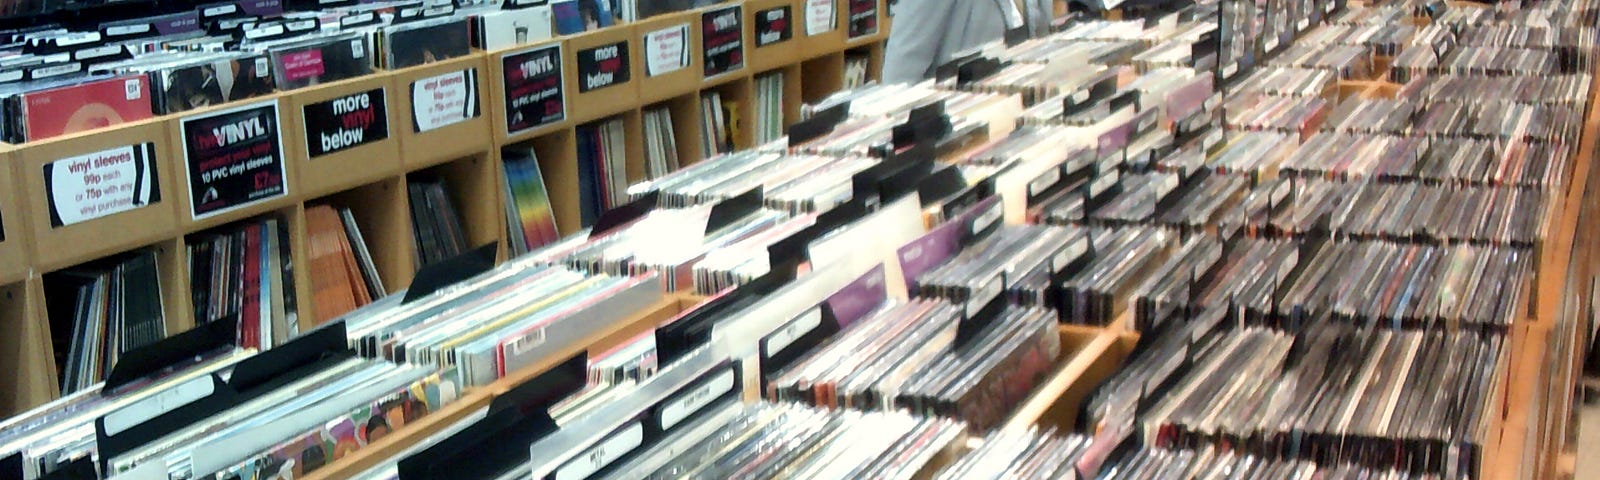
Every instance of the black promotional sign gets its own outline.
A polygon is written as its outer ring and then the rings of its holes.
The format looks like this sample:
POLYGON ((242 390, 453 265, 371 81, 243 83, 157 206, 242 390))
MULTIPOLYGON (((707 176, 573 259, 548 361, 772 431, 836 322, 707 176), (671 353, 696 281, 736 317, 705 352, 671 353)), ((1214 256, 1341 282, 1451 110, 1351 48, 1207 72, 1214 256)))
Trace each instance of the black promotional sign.
POLYGON ((791 6, 782 6, 777 8, 759 11, 755 17, 756 24, 755 28, 757 47, 763 47, 789 40, 792 35, 791 6))
POLYGON ((742 7, 737 5, 710 11, 702 13, 702 36, 704 77, 712 77, 740 69, 744 66, 743 46, 742 7))
POLYGON ((199 219, 221 214, 247 205, 287 194, 277 100, 272 100, 196 116, 182 120, 181 125, 192 218, 199 219))
POLYGON ((313 158, 386 139, 389 133, 387 117, 385 89, 379 88, 303 106, 305 137, 309 156, 313 158))
POLYGON ((503 79, 507 116, 506 120, 507 132, 513 134, 564 120, 565 116, 560 53, 561 49, 559 43, 525 50, 505 55, 502 60, 504 72, 503 79))
POLYGON ((594 90, 627 83, 631 77, 629 66, 629 53, 627 41, 610 44, 577 51, 577 68, 579 76, 579 92, 583 93, 594 90))
POLYGON ((853 39, 876 34, 879 30, 878 19, 878 0, 848 0, 849 7, 848 38, 853 39))

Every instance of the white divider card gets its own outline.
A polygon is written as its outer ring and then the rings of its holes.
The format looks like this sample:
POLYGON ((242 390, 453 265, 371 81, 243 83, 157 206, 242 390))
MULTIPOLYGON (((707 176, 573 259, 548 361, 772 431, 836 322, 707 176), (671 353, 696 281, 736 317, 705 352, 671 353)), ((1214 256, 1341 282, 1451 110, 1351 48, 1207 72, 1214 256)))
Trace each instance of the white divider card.
POLYGON ((792 13, 791 6, 786 5, 775 8, 758 11, 755 16, 756 47, 764 47, 787 41, 792 38, 792 13))
POLYGON ((646 33, 643 39, 646 57, 646 64, 647 76, 657 76, 673 72, 687 67, 690 63, 690 53, 687 47, 690 35, 688 22, 678 25, 646 33))
POLYGON ((849 11, 848 38, 852 40, 877 34, 879 30, 878 20, 879 14, 879 0, 849 0, 849 11))
MULTIPOLYGON (((800 338, 821 326, 823 318, 820 306, 803 314, 785 325, 763 339, 761 348, 769 357, 782 352, 800 338)), ((879 271, 881 277, 881 268, 879 271)))
POLYGON ((565 100, 561 67, 561 44, 552 44, 522 50, 504 55, 501 60, 504 68, 503 89, 505 93, 506 120, 506 130, 509 135, 565 120, 565 100))
POLYGON ((410 85, 412 104, 412 120, 414 132, 421 133, 466 121, 481 116, 481 109, 479 98, 479 76, 476 68, 472 68, 417 80, 410 85))
POLYGON ((45 191, 52 227, 66 226, 144 207, 160 201, 160 195, 154 143, 133 144, 53 161, 42 166, 45 191))
POLYGON ((707 11, 701 14, 702 32, 702 55, 704 76, 708 78, 741 69, 744 65, 743 12, 740 4, 707 11))
POLYGON ((731 368, 725 367, 720 369, 708 378, 686 388, 662 404, 659 410, 661 428, 668 431, 727 393, 733 391, 737 381, 737 373, 731 368))
POLYGON ((387 139, 389 134, 385 89, 378 88, 309 104, 302 107, 304 136, 309 157, 313 158, 387 139))
POLYGON ((628 42, 624 41, 576 51, 579 78, 578 89, 581 93, 627 83, 631 80, 631 72, 629 68, 629 53, 628 42))
POLYGON ((618 459, 642 445, 644 438, 644 427, 640 421, 635 420, 614 432, 557 470, 554 476, 555 480, 583 480, 598 472, 618 459))
POLYGON ((806 0, 805 27, 807 36, 814 36, 833 31, 836 27, 837 18, 836 9, 836 0, 806 0))
POLYGON ((228 212, 259 202, 288 194, 282 150, 277 100, 269 100, 184 118, 180 124, 192 218, 197 220, 228 212))

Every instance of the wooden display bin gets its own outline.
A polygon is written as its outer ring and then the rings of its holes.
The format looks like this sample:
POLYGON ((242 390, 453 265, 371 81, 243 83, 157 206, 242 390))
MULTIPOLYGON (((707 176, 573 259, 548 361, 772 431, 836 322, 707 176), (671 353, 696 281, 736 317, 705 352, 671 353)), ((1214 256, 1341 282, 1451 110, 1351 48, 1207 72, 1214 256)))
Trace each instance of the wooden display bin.
POLYGON ((489 150, 489 144, 493 138, 489 102, 492 97, 486 93, 495 82, 490 78, 486 55, 476 53, 468 56, 395 71, 390 75, 393 100, 390 104, 395 111, 396 124, 391 126, 391 132, 397 134, 404 168, 409 169, 429 166, 489 150), (433 99, 431 104, 417 101, 433 99))
POLYGON ((489 91, 487 106, 492 113, 492 128, 494 144, 499 145, 517 142, 571 126, 576 104, 574 100, 575 89, 569 87, 576 73, 575 69, 570 69, 565 66, 572 62, 573 51, 567 48, 564 40, 547 40, 541 42, 488 53, 489 91), (559 119, 535 126, 511 130, 513 122, 523 122, 521 115, 512 111, 510 103, 511 94, 507 82, 508 78, 522 78, 518 72, 525 62, 523 57, 554 47, 559 51, 559 58, 552 62, 554 68, 558 68, 561 79, 552 85, 559 87, 561 98, 559 119))
POLYGON ((323 195, 399 174, 402 168, 399 130, 410 128, 409 108, 402 114, 397 97, 411 93, 394 87, 387 75, 373 75, 297 91, 289 95, 283 122, 290 161, 299 165, 297 186, 306 197, 323 195), (367 143, 338 150, 339 142, 354 141, 350 136, 340 137, 340 132, 360 132, 367 143), (385 128, 369 127, 363 130, 362 125, 381 123, 385 128), (377 139, 376 133, 384 133, 385 138, 377 139), (312 131, 314 123, 321 131, 312 131))
POLYGON ((568 38, 563 49, 563 70, 569 120, 574 123, 585 123, 631 109, 636 106, 643 75, 642 59, 644 54, 640 39, 633 35, 633 30, 626 26, 615 26, 568 38), (617 45, 619 50, 625 49, 625 57, 611 59, 622 63, 620 73, 611 73, 614 83, 593 89, 587 87, 591 79, 585 77, 580 68, 580 57, 586 63, 593 58, 597 62, 605 62, 601 57, 608 53, 600 49, 617 45), (628 78, 625 82, 619 78, 628 78))
POLYGON ((23 281, 30 270, 30 261, 32 254, 28 250, 28 226, 24 219, 27 212, 25 207, 21 202, 21 187, 13 173, 16 169, 9 145, 0 148, 0 238, 0 279, 0 285, 23 281))
MULTIPOLYGON (((575 131, 572 127, 503 147, 502 151, 521 149, 533 149, 556 221, 557 233, 563 237, 583 228, 581 214, 575 131)), ((502 158, 507 158, 510 154, 503 154, 502 158)))
POLYGON ((494 398, 542 374, 583 350, 595 354, 616 348, 641 335, 654 329, 661 323, 701 303, 704 299, 691 296, 668 295, 654 305, 638 312, 635 316, 558 352, 553 353, 535 364, 512 373, 488 386, 469 390, 456 401, 414 423, 409 424, 353 453, 306 476, 309 480, 327 480, 351 478, 365 471, 383 464, 398 462, 402 454, 441 431, 461 422, 472 422, 482 418, 494 398))
MULTIPOLYGON (((163 120, 150 120, 128 124, 111 129, 66 136, 27 145, 13 151, 15 185, 19 185, 21 211, 6 210, 5 222, 21 236, 25 227, 29 232, 25 237, 33 241, 33 268, 39 272, 47 272, 173 237, 178 225, 176 205, 187 204, 185 173, 177 149, 169 148, 176 136, 167 130, 176 123, 163 120), (106 152, 108 158, 115 155, 111 150, 125 147, 133 159, 153 152, 154 185, 160 196, 146 206, 106 215, 59 226, 53 226, 47 182, 44 171, 45 165, 72 158, 93 161, 85 155, 106 152)), ((129 168, 97 168, 87 165, 101 185, 111 185, 105 174, 129 175, 129 168)), ((63 188, 59 193, 64 201, 74 201, 76 195, 63 188)), ((68 162, 52 165, 52 171, 59 169, 71 171, 68 162)), ((79 181, 89 183, 84 174, 77 176, 79 181)), ((79 188, 80 193, 90 195, 87 188, 79 188)), ((94 201, 85 199, 85 205, 92 207, 94 201)), ((0 194, 0 203, 7 200, 0 194)))
MULTIPOLYGON (((492 243, 496 245, 502 259, 505 251, 506 221, 501 193, 504 189, 499 164, 486 153, 463 158, 413 173, 411 177, 426 177, 437 178, 443 181, 460 221, 466 237, 468 250, 492 243)), ((419 269, 425 265, 415 265, 419 269)))
MULTIPOLYGON (((301 193, 295 182, 299 165, 289 160, 293 135, 284 130, 292 128, 287 121, 285 95, 281 94, 189 112, 169 119, 167 128, 172 152, 173 175, 163 177, 175 178, 175 193, 178 223, 183 231, 192 233, 278 210, 298 203, 301 193), (199 170, 201 159, 188 159, 185 153, 184 125, 209 116, 225 115, 230 111, 276 105, 277 125, 267 125, 267 129, 277 129, 267 135, 277 134, 279 160, 282 164, 282 177, 283 191, 279 194, 216 211, 197 215, 194 211, 195 200, 189 183, 191 178, 198 179, 203 175, 199 170)), ((202 124, 194 124, 197 129, 211 128, 202 124)), ((218 189, 227 190, 230 186, 224 185, 218 189)), ((197 136, 207 132, 195 132, 197 136)), ((230 134, 223 132, 224 139, 230 134)))
POLYGON ((844 85, 845 56, 840 50, 801 63, 801 72, 803 76, 802 91, 802 99, 804 103, 809 104, 815 103, 842 89, 844 85))
POLYGON ((43 314, 43 294, 40 279, 35 275, 23 280, 0 286, 0 330, 7 333, 0 336, 0 368, 9 373, 0 383, 0 414, 9 417, 60 397, 49 327, 43 314))
POLYGON ((804 58, 804 0, 749 0, 744 3, 744 22, 746 49, 746 68, 752 71, 766 71, 797 63, 804 58), (786 27, 788 38, 763 45, 763 34, 781 39, 781 32, 786 28, 779 28, 779 22, 786 27), (757 27, 766 21, 772 30, 759 31, 757 27))
POLYGON ((641 112, 651 111, 666 108, 671 119, 674 140, 677 148, 680 167, 686 167, 703 160, 703 153, 700 146, 701 130, 702 132, 700 103, 698 94, 692 93, 644 107, 641 112))
POLYGON ((799 0, 799 8, 796 13, 795 38, 800 41, 799 60, 810 60, 837 52, 843 49, 847 32, 840 13, 844 10, 844 0, 799 0), (809 26, 812 20, 820 20, 828 17, 829 25, 814 27, 809 26), (810 14, 814 7, 820 15, 815 17, 810 14), (825 9, 832 10, 831 15, 821 12, 825 9), (814 30, 818 33, 814 35, 808 33, 814 30))
POLYGON ((735 151, 748 149, 753 147, 754 139, 754 102, 752 80, 747 77, 734 82, 706 90, 702 95, 708 95, 714 92, 720 96, 727 115, 733 115, 728 119, 730 130, 730 135, 735 151), (731 105, 737 105, 733 110, 727 109, 731 105))
POLYGON ((1090 393, 1118 370, 1132 352, 1138 340, 1137 334, 1108 329, 1069 325, 1060 327, 1062 351, 1059 369, 1038 386, 1030 397, 1018 407, 1004 428, 1011 431, 1021 431, 1039 426, 1054 427, 1062 431, 1076 431, 1078 415, 1084 401, 1090 393))
MULTIPOLYGON (((365 242, 384 288, 388 293, 408 288, 416 270, 411 246, 412 228, 404 177, 394 176, 307 202, 306 209, 325 204, 336 209, 349 208, 365 242), (402 242, 376 241, 379 239, 406 239, 402 242)), ((301 327, 310 327, 329 319, 313 319, 303 313, 300 317, 309 323, 301 327)), ((302 230, 301 235, 309 240, 309 230, 302 230)), ((353 243, 359 239, 349 238, 353 243)))
POLYGON ((703 77, 702 54, 701 50, 700 13, 696 11, 686 11, 657 17, 634 24, 634 36, 638 38, 641 46, 642 71, 638 103, 654 103, 683 94, 695 92, 701 84, 703 77), (685 54, 688 58, 687 64, 678 69, 652 76, 650 70, 649 48, 652 43, 648 38, 654 32, 661 32, 680 27, 687 31, 688 37, 684 42, 685 54))

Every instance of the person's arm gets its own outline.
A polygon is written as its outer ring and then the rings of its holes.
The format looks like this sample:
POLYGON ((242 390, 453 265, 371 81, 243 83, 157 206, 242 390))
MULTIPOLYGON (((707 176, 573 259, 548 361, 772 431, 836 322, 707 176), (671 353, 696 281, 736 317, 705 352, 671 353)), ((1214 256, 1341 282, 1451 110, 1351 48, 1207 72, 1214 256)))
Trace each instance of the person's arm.
POLYGON ((941 46, 952 33, 952 13, 955 3, 969 0, 901 0, 897 8, 886 49, 882 77, 884 83, 920 82, 940 59, 936 58, 941 52, 941 46))

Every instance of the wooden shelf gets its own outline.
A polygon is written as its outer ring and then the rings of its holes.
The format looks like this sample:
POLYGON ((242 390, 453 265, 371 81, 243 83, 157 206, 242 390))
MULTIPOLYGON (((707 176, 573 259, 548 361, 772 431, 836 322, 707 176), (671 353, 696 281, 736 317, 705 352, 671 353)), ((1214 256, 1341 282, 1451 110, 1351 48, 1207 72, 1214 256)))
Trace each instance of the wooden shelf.
POLYGON ((17 412, 45 403, 59 397, 59 391, 49 328, 43 317, 42 292, 40 278, 30 277, 24 281, 0 286, 0 329, 8 333, 0 336, 0 369, 14 373, 15 383, 0 389, 0 411, 17 412))
POLYGON ((642 82, 644 51, 640 39, 628 25, 611 27, 573 37, 565 42, 563 54, 563 70, 567 95, 568 120, 574 124, 585 123, 617 114, 637 107, 642 82), (627 52, 625 70, 628 81, 583 92, 586 79, 581 78, 578 59, 581 52, 615 45, 627 52))
POLYGON ((752 71, 766 71, 797 63, 804 59, 805 42, 804 9, 804 0, 749 0, 744 3, 744 18, 743 22, 746 53, 746 68, 752 71), (761 46, 761 32, 757 31, 758 24, 765 22, 778 22, 779 17, 788 26, 789 38, 761 46), (774 17, 770 19, 762 18, 768 16, 774 17))
POLYGON ((644 57, 638 102, 644 104, 655 103, 677 96, 697 91, 703 79, 703 68, 700 47, 701 41, 700 11, 686 11, 652 18, 632 25, 634 36, 640 40, 641 52, 647 53, 646 46, 650 44, 646 37, 654 32, 665 32, 670 29, 681 28, 688 32, 689 37, 684 43, 688 60, 687 66, 655 75, 650 75, 650 59, 644 57))

